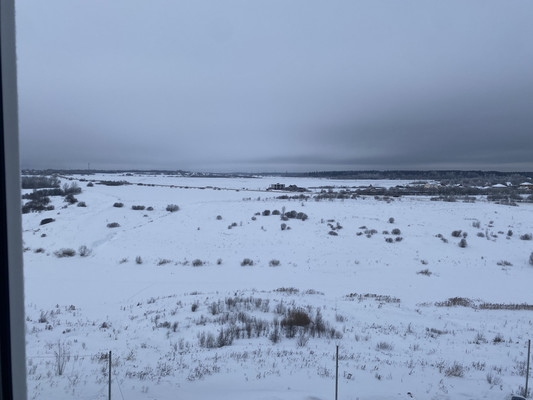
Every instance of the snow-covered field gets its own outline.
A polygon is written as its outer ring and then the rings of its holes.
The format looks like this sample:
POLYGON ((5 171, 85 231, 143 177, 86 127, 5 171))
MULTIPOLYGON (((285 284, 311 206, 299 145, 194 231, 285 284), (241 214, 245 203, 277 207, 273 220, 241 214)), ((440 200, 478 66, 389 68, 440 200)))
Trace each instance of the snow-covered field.
POLYGON ((472 203, 444 203, 416 196, 387 200, 371 197, 340 201, 303 201, 275 199, 283 193, 264 190, 274 183, 295 184, 300 187, 341 186, 392 186, 408 182, 386 181, 345 181, 277 178, 218 179, 116 174, 89 177, 95 180, 125 180, 133 184, 121 186, 88 185, 80 176, 71 176, 84 191, 75 197, 87 207, 67 206, 61 197, 51 198, 56 210, 23 215, 27 344, 28 393, 30 399, 106 399, 108 395, 108 353, 112 354, 112 393, 114 399, 274 399, 303 400, 335 398, 335 351, 339 349, 338 399, 505 399, 525 385, 527 344, 533 324, 533 302, 533 266, 529 264, 533 242, 519 237, 533 232, 533 205, 505 206, 479 201, 472 203), (273 210, 306 214, 308 218, 283 220, 273 210), (57 257, 65 248, 77 251, 73 257, 57 257), (177 212, 165 211, 171 203, 180 206, 177 212), (53 223, 39 225, 43 218, 55 218, 53 223), (465 232, 467 246, 458 245, 465 232), (145 210, 133 210, 131 206, 145 206, 145 210))

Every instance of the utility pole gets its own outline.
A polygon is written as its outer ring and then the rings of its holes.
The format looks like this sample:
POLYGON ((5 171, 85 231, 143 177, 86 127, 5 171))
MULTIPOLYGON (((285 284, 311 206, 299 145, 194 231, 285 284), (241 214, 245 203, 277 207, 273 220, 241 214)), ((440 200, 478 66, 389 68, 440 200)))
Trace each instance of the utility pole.
POLYGON ((108 356, 109 361, 109 365, 108 370, 109 370, 108 391, 108 400, 111 400, 111 377, 112 359, 112 353, 113 352, 109 351, 109 358, 108 356))
POLYGON ((525 392, 524 397, 528 398, 528 381, 529 377, 530 361, 530 355, 531 341, 529 338, 528 343, 528 353, 527 360, 526 375, 525 392))
MULTIPOLYGON (((336 372, 335 391, 335 400, 338 400, 338 359, 339 349, 339 345, 336 345, 336 372)), ((527 383, 526 386, 527 388, 527 383)))

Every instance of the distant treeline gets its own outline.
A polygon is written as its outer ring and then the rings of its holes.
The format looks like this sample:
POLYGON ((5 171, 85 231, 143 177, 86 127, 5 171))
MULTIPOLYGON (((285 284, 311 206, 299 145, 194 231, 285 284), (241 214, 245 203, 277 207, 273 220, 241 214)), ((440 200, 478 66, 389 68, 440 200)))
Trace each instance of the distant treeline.
POLYGON ((377 170, 355 171, 327 171, 272 173, 207 173, 178 170, 52 170, 23 170, 22 175, 64 175, 72 174, 91 175, 97 173, 144 174, 194 177, 229 178, 267 176, 292 177, 309 177, 352 180, 360 180, 367 179, 378 180, 383 179, 392 180, 437 181, 444 185, 462 184, 468 186, 485 186, 509 182, 515 185, 532 180, 533 172, 514 172, 457 170, 393 170, 381 171, 377 170))
POLYGON ((377 180, 381 179, 404 180, 429 181, 438 181, 444 184, 460 184, 466 181, 477 181, 480 183, 474 186, 481 186, 489 184, 493 182, 510 182, 514 184, 518 184, 530 180, 533 176, 533 172, 510 172, 488 171, 437 170, 419 170, 415 171, 411 170, 406 171, 400 170, 391 170, 389 171, 323 171, 299 173, 287 173, 282 175, 289 177, 311 177, 337 179, 373 179, 377 180))

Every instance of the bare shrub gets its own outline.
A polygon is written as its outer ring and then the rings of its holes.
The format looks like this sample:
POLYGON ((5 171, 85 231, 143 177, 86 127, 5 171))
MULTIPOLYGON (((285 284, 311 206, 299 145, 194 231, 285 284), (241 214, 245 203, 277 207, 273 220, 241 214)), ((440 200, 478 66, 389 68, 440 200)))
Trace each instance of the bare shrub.
POLYGON ((428 276, 431 276, 432 274, 432 272, 428 269, 423 269, 425 270, 418 271, 417 274, 428 276))
POLYGON ((222 220, 222 216, 221 215, 217 215, 216 219, 218 220, 222 220))
POLYGON ((266 209, 268 210, 264 210, 262 213, 263 216, 269 216, 271 212, 269 211, 271 210, 266 209))
POLYGON ((34 250, 34 253, 44 253, 45 251, 45 249, 43 248, 38 248, 34 250))
POLYGON ((113 207, 120 208, 121 208, 125 205, 123 203, 119 202, 115 202, 113 205, 113 207))
POLYGON ((496 265, 501 266, 510 266, 514 265, 510 262, 505 260, 502 260, 496 263, 498 264, 496 265))
POLYGON ((532 252, 529 257, 529 264, 532 265, 533 265, 533 252, 532 252))
POLYGON ((399 235, 401 234, 401 230, 397 228, 393 228, 395 229, 392 229, 391 233, 394 235, 399 235))
POLYGON ((390 351, 393 349, 393 345, 390 343, 382 341, 383 342, 379 342, 376 346, 376 350, 381 351, 390 351))
POLYGON ((74 204, 78 202, 78 200, 73 194, 69 194, 65 196, 64 201, 70 204, 74 204))
POLYGON ((212 333, 208 333, 202 332, 202 333, 198 335, 199 346, 205 348, 216 348, 216 341, 214 336, 212 333))
POLYGON ((505 341, 503 337, 499 332, 493 339, 494 340, 492 340, 494 344, 503 343, 505 341))
POLYGON ((473 301, 467 298, 461 297, 453 297, 443 302, 439 302, 435 303, 436 306, 441 307, 451 307, 458 306, 467 307, 471 307, 474 303, 473 301))
POLYGON ((78 202, 77 206, 80 207, 86 207, 86 203, 83 201, 79 202, 78 202))
POLYGON ((270 259, 269 266, 274 267, 278 266, 280 265, 280 261, 276 259, 272 259, 271 261, 270 259))
POLYGON ((143 205, 132 205, 132 210, 145 210, 145 206, 143 205))
POLYGON ((72 257, 76 255, 76 251, 74 249, 68 248, 63 248, 59 250, 54 252, 55 256, 59 258, 68 257, 72 257))
POLYGON ((136 264, 140 265, 141 263, 142 265, 143 261, 141 257, 142 256, 136 256, 135 260, 136 264))
POLYGON ((388 221, 390 224, 394 224, 395 220, 393 217, 390 217, 388 220, 388 221))
POLYGON ((460 230, 454 230, 453 232, 452 230, 451 236, 454 237, 460 237, 462 233, 462 231, 460 230))
POLYGON ((111 222, 113 223, 108 223, 107 226, 109 228, 115 228, 120 227, 120 224, 117 222, 111 222))
POLYGON ((204 262, 203 261, 199 259, 196 259, 192 261, 192 266, 197 267, 203 266, 204 264, 204 262))
POLYGON ((498 386, 502 384, 502 380, 500 377, 496 376, 491 372, 488 372, 486 376, 486 379, 488 383, 492 386, 498 386))
POLYGON ((241 262, 241 266, 253 266, 253 260, 249 259, 250 258, 246 258, 241 262))
POLYGON ((169 204, 168 206, 167 204, 166 211, 170 212, 174 212, 179 211, 179 206, 174 204, 169 204))
POLYGON ((65 343, 58 341, 57 347, 54 352, 55 360, 55 366, 57 375, 62 376, 66 365, 66 364, 70 359, 70 353, 69 349, 65 343))
POLYGON ((473 227, 479 229, 480 227, 480 221, 476 221, 478 220, 474 221, 473 220, 472 225, 473 227))
POLYGON ((520 239, 522 240, 526 240, 527 241, 532 240, 533 236, 531 234, 527 233, 526 234, 520 235, 520 239))
POLYGON ((287 226, 287 224, 283 223, 281 225, 281 229, 282 231, 286 230, 287 226))
POLYGON ((93 251, 86 246, 87 245, 81 245, 78 250, 78 254, 82 257, 86 257, 90 255, 92 252, 93 251))
POLYGON ((44 225, 50 223, 55 222, 55 219, 53 218, 46 218, 41 220, 40 225, 44 225))
POLYGON ((271 340, 271 342, 275 344, 279 342, 281 339, 281 335, 279 327, 279 324, 276 318, 273 323, 274 327, 269 336, 269 340, 271 340))
POLYGON ((159 266, 171 263, 172 261, 168 259, 164 259, 160 258, 157 262, 158 267, 159 266))
POLYGON ((307 344, 309 340, 309 336, 305 333, 302 331, 301 331, 298 336, 297 341, 297 346, 300 347, 305 347, 307 344))
POLYGON ((64 184, 62 188, 63 190, 63 194, 68 196, 69 195, 78 194, 82 192, 82 190, 78 185, 76 182, 72 182, 70 185, 67 183, 64 184))
POLYGON ((465 248, 467 247, 467 242, 465 238, 463 237, 460 241, 458 245, 460 246, 458 247, 465 248))
POLYGON ((464 369, 463 365, 457 362, 454 362, 452 366, 447 367, 444 372, 445 376, 450 377, 463 377, 464 375, 464 369))
POLYGON ((21 179, 21 188, 24 189, 50 188, 58 188, 60 185, 60 181, 58 177, 52 176, 23 176, 21 179))

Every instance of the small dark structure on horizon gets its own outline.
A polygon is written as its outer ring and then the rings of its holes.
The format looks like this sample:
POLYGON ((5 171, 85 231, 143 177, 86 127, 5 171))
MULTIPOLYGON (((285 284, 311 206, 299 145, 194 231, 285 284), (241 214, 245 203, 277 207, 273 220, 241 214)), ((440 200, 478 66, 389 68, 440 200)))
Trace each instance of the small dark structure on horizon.
POLYGON ((270 185, 269 190, 285 190, 285 184, 275 183, 270 185))

